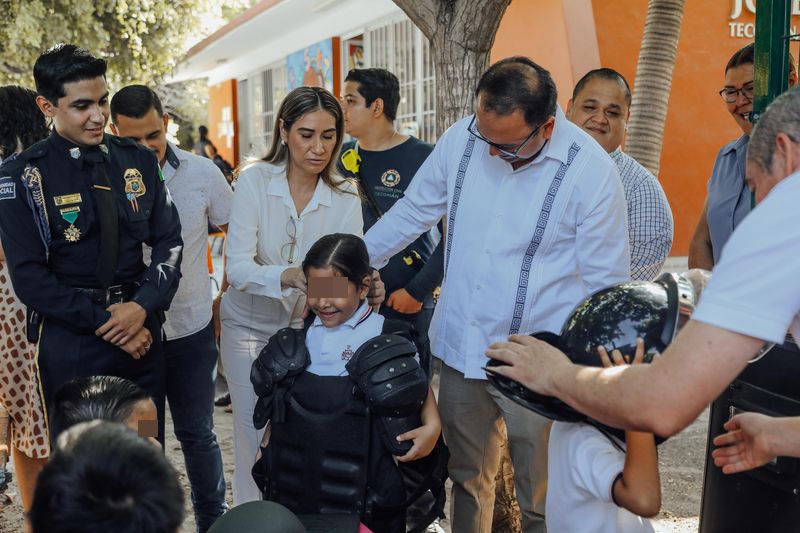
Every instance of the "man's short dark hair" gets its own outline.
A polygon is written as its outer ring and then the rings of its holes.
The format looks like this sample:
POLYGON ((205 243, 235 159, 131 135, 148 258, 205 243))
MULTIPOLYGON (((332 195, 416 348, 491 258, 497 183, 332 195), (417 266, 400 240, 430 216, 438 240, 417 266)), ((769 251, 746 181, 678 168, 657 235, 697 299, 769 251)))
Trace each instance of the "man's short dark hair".
POLYGON ((476 98, 480 96, 483 110, 503 116, 508 116, 518 109, 523 112, 526 123, 533 128, 542 124, 550 117, 555 115, 557 102, 557 90, 550 73, 527 57, 515 56, 497 61, 482 75, 475 91, 476 98))
POLYGON ((378 68, 369 68, 365 69, 351 69, 344 80, 360 84, 357 91, 365 98, 365 104, 368 108, 378 98, 382 99, 384 105, 383 112, 387 119, 391 121, 395 120, 400 100, 399 82, 396 76, 387 70, 378 68))
POLYGON ((79 423, 97 419, 124 423, 132 414, 138 402, 151 398, 141 387, 126 379, 112 376, 91 376, 76 378, 65 383, 56 391, 51 409, 50 430, 52 442, 56 441, 62 432, 79 423))
POLYGON ((81 431, 79 435, 67 440, 61 448, 56 450, 37 478, 33 504, 29 513, 33 533, 70 533, 76 531, 87 533, 136 533, 144 531, 151 533, 176 533, 183 520, 183 493, 175 472, 160 449, 121 424, 104 422, 85 428, 72 428, 81 431))
POLYGON ((110 108, 112 119, 115 123, 118 115, 138 119, 142 118, 154 108, 159 116, 163 116, 163 107, 159 97, 153 90, 146 86, 142 85, 129 85, 118 91, 111 99, 110 108))
POLYGON ((68 83, 94 79, 100 77, 105 77, 107 65, 105 60, 95 57, 87 50, 72 44, 65 44, 61 43, 51 48, 39 56, 34 66, 34 78, 38 94, 57 105, 58 100, 66 95, 64 85, 68 83))
POLYGON ((577 97, 589 81, 596 78, 618 82, 624 87, 626 98, 626 104, 630 109, 631 101, 631 92, 630 87, 625 77, 615 70, 610 68, 605 67, 603 68, 595 69, 588 72, 578 81, 574 88, 572 95, 572 100, 575 101, 577 97))

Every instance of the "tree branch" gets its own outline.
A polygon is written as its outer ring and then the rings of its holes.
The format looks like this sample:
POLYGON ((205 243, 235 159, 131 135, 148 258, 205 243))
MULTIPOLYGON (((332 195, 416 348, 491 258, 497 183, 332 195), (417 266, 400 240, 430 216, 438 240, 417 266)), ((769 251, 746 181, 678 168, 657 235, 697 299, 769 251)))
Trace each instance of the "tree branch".
POLYGON ((437 29, 437 18, 436 14, 440 8, 438 0, 394 0, 395 5, 399 6, 430 41, 437 29))

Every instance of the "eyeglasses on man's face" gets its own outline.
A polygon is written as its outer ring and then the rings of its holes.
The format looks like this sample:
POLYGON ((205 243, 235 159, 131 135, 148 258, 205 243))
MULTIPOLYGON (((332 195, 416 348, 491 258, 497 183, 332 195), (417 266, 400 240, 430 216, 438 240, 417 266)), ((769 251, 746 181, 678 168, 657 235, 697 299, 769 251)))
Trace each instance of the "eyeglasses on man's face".
POLYGON ((725 87, 718 92, 726 103, 735 103, 739 98, 740 94, 747 99, 752 101, 754 93, 754 85, 752 81, 745 84, 740 88, 737 88, 730 86, 725 87))
POLYGON ((535 128, 526 138, 526 139, 517 145, 505 145, 495 143, 489 140, 480 133, 478 129, 475 114, 473 117, 468 127, 469 132, 476 137, 494 148, 505 158, 514 160, 517 159, 521 159, 519 152, 525 148, 535 136, 542 127, 544 123, 535 128))

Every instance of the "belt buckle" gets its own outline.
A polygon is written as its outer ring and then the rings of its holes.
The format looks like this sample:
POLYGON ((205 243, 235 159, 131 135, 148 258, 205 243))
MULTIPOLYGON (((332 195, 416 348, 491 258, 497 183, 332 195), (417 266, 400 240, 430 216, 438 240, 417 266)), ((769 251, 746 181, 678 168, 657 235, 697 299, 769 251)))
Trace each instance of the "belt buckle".
POLYGON ((123 301, 123 289, 122 285, 116 285, 108 288, 106 292, 106 306, 122 303, 123 301))

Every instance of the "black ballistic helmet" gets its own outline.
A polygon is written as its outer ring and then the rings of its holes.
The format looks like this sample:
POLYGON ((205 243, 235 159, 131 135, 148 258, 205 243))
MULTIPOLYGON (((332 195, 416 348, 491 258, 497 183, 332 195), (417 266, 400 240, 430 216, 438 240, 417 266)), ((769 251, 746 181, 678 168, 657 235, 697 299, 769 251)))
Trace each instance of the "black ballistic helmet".
MULTIPOLYGON (((695 292, 689 280, 675 274, 668 273, 662 275, 652 282, 638 281, 629 281, 616 284, 596 292, 577 305, 569 315, 560 333, 540 332, 530 335, 556 347, 565 353, 573 363, 588 366, 603 366, 596 348, 603 346, 609 352, 617 348, 624 355, 634 356, 637 338, 643 338, 645 347, 645 362, 649 363, 655 355, 662 352, 673 340, 678 330, 685 324, 695 307, 695 292)), ((550 419, 569 422, 586 421, 586 416, 556 398, 539 394, 508 378, 487 372, 488 380, 510 399, 550 419)), ((490 360, 487 367, 503 365, 500 361, 490 360)))

